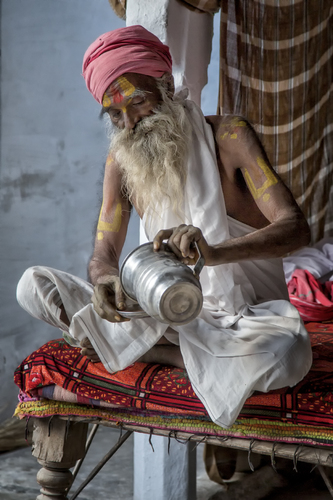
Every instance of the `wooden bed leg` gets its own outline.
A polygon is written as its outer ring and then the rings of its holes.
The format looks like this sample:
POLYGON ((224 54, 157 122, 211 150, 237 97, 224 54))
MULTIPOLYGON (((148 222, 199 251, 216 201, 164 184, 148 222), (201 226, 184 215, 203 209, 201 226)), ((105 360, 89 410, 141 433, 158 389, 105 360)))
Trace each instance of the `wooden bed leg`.
POLYGON ((77 423, 67 421, 56 417, 48 418, 33 418, 32 453, 43 467, 37 474, 37 482, 42 486, 41 493, 36 500, 67 500, 67 490, 71 485, 73 480, 73 476, 70 468, 74 467, 76 461, 84 456, 88 424, 83 422, 77 423))

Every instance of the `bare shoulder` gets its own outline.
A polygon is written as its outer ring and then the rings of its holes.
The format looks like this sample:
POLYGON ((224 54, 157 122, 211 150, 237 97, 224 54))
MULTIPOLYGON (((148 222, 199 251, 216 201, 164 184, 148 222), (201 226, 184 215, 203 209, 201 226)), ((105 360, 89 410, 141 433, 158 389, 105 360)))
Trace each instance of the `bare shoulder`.
POLYGON ((245 117, 238 115, 210 115, 205 117, 206 121, 211 124, 215 131, 218 132, 222 126, 222 128, 229 127, 230 129, 236 127, 245 127, 249 125, 248 121, 245 117))
POLYGON ((210 116, 206 117, 207 122, 211 125, 214 135, 219 154, 223 163, 227 169, 230 165, 231 161, 234 168, 239 168, 242 157, 245 151, 253 147, 253 145, 260 149, 262 154, 265 155, 262 145, 254 128, 245 117, 236 115, 225 115, 221 116, 210 116))
POLYGON ((227 116, 210 116, 205 119, 211 125, 215 139, 219 166, 225 198, 228 213, 237 219, 259 228, 264 225, 264 218, 271 223, 278 220, 288 219, 306 225, 303 215, 300 210, 291 193, 272 166, 257 133, 247 119, 241 116, 225 115, 227 116))
POLYGON ((230 115, 223 116, 210 116, 206 118, 208 123, 211 125, 215 139, 219 165, 230 179, 240 179, 236 172, 241 169, 243 176, 250 170, 255 170, 259 176, 263 165, 265 165, 265 170, 268 175, 275 178, 276 182, 280 181, 279 177, 272 167, 259 137, 251 123, 244 116, 230 115))

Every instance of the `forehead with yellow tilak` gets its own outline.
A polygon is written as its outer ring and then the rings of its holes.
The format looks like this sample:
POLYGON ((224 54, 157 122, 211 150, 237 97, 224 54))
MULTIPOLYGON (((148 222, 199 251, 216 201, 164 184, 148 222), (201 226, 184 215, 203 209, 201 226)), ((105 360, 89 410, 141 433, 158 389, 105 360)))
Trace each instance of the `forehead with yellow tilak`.
POLYGON ((134 93, 136 89, 133 84, 132 84, 123 76, 121 76, 112 83, 108 89, 108 94, 105 93, 103 97, 103 103, 102 103, 104 107, 108 107, 113 104, 117 104, 122 102, 125 97, 130 97, 134 93))

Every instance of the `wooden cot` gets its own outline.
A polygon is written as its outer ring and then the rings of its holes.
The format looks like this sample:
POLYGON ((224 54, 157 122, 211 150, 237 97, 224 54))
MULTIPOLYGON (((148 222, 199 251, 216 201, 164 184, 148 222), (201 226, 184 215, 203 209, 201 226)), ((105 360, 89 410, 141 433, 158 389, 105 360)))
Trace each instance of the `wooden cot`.
POLYGON ((101 364, 93 364, 80 354, 80 349, 69 346, 61 339, 49 342, 26 358, 15 372, 15 381, 20 389, 20 401, 14 414, 20 418, 26 418, 30 429, 32 424, 32 452, 42 466, 36 478, 42 487, 38 500, 74 500, 82 490, 133 432, 149 434, 149 439, 154 435, 191 443, 208 443, 240 450, 247 450, 250 464, 252 452, 270 456, 273 469, 277 457, 291 459, 295 469, 298 461, 312 463, 318 468, 333 498, 333 488, 327 474, 327 467, 333 467, 333 323, 307 323, 307 328, 311 337, 314 361, 309 374, 297 385, 265 394, 257 393, 247 400, 235 424, 229 429, 220 428, 210 420, 202 404, 195 395, 185 372, 176 368, 136 362, 126 370, 110 375, 101 364), (95 468, 84 483, 70 497, 69 490, 96 431, 98 425, 118 428, 120 432, 119 441, 95 468), (92 424, 90 433, 87 439, 88 424, 92 424))

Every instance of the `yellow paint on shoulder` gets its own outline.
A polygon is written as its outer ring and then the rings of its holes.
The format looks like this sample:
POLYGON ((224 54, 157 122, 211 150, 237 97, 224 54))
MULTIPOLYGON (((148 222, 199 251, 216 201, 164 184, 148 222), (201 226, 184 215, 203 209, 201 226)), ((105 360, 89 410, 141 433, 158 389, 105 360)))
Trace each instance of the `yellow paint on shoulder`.
POLYGON ((263 196, 263 201, 266 202, 270 199, 270 195, 269 193, 265 193, 263 196))
POLYGON ((120 202, 118 202, 114 213, 113 222, 111 223, 106 222, 101 220, 101 218, 103 207, 103 203, 100 213, 97 229, 98 231, 115 232, 119 232, 121 225, 122 206, 120 202))
POLYGON ((237 139, 237 134, 234 133, 230 135, 230 138, 233 139, 237 139))
POLYGON ((240 120, 237 118, 233 118, 231 122, 233 126, 243 127, 247 125, 245 121, 241 120, 240 120))
POLYGON ((97 239, 99 240, 103 240, 104 236, 103 232, 98 232, 97 235, 97 239))
MULTIPOLYGON (((265 174, 266 180, 260 188, 256 188, 250 175, 247 169, 245 169, 244 174, 245 179, 252 195, 254 199, 260 198, 270 186, 274 185, 279 182, 277 178, 273 172, 262 158, 257 157, 257 163, 259 167, 263 172, 265 174)), ((267 195, 263 201, 268 201, 267 195)))
POLYGON ((220 124, 221 127, 229 127, 230 125, 240 127, 245 127, 247 126, 246 122, 235 117, 236 118, 232 118, 230 122, 228 122, 220 124))

